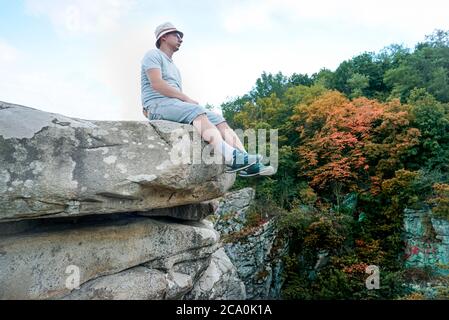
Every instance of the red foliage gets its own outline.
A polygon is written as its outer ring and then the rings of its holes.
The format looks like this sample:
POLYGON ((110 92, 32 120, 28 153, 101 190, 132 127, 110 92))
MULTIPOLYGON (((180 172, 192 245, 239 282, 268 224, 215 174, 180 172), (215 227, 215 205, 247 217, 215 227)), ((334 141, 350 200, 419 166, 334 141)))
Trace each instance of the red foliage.
POLYGON ((337 185, 344 185, 347 189, 352 191, 360 188, 360 184, 366 185, 373 183, 372 193, 378 193, 381 179, 392 169, 399 169, 402 163, 402 157, 407 156, 409 150, 418 144, 420 133, 418 129, 408 127, 410 121, 407 107, 396 101, 384 104, 363 97, 350 101, 338 92, 330 91, 319 97, 309 104, 300 105, 295 108, 295 114, 292 119, 302 140, 301 145, 298 149, 300 157, 301 175, 309 177, 311 186, 320 189, 333 188, 337 185))

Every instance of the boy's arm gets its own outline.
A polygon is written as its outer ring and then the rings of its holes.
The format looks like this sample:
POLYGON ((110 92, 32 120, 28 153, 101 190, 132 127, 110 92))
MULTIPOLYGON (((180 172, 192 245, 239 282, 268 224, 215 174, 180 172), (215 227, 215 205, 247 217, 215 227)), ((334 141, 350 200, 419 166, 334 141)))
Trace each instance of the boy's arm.
POLYGON ((162 78, 160 69, 153 68, 146 71, 148 77, 154 90, 167 97, 176 98, 188 103, 199 104, 195 100, 191 99, 186 95, 180 91, 172 87, 164 80, 162 78))

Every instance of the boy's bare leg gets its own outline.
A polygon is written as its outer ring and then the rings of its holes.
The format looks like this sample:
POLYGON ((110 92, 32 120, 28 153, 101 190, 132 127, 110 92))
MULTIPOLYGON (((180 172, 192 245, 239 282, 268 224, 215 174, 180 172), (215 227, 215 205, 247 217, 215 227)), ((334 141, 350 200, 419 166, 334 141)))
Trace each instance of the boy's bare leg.
POLYGON ((246 152, 245 148, 244 147, 237 134, 231 129, 227 123, 228 122, 222 122, 216 126, 221 134, 221 135, 225 142, 226 142, 231 146, 241 151, 246 152))
MULTIPOLYGON (((222 134, 216 126, 210 122, 206 115, 204 114, 199 116, 193 121, 193 125, 197 131, 201 134, 201 137, 211 145, 215 152, 221 154, 224 158, 226 164, 230 166, 229 173, 245 169, 259 161, 259 155, 247 154, 246 152, 242 152, 229 144, 222 138, 222 134)), ((235 135, 237 139, 231 139, 240 142, 240 147, 244 150, 238 137, 235 135)))
POLYGON ((210 144, 211 144, 214 149, 219 150, 223 141, 222 135, 215 125, 211 123, 205 114, 199 116, 194 120, 192 124, 201 135, 202 138, 210 144))

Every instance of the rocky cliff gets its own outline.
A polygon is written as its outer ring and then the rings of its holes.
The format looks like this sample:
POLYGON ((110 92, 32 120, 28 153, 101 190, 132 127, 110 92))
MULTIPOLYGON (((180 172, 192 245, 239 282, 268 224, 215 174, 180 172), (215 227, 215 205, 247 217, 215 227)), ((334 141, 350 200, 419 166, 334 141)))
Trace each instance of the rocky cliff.
POLYGON ((250 187, 233 192, 227 193, 224 197, 220 198, 213 219, 215 228, 223 236, 224 249, 229 258, 236 267, 238 275, 245 285, 247 299, 255 300, 264 299, 280 299, 281 295, 283 263, 281 258, 288 252, 288 243, 286 239, 279 235, 275 223, 275 219, 267 219, 254 210, 254 204, 255 190, 250 187))
POLYGON ((195 163, 185 157, 198 143, 204 145, 190 126, 163 121, 147 122, 111 122, 76 119, 21 106, 0 102, 0 299, 246 299, 245 283, 240 280, 237 270, 222 248, 220 235, 204 217, 213 213, 214 207, 209 201, 223 195, 233 184, 235 176, 223 173, 223 166, 213 164, 195 163))
POLYGON ((435 218, 430 208, 424 208, 420 210, 406 209, 404 212, 404 235, 406 247, 405 250, 405 264, 410 274, 411 282, 406 285, 414 292, 419 293, 418 298, 435 299, 448 299, 449 273, 449 221, 443 219, 435 218))
POLYGON ((442 219, 434 218, 430 209, 414 210, 410 209, 406 209, 404 213, 404 225, 406 245, 406 266, 422 268, 429 267, 433 268, 439 273, 449 275, 449 221, 442 219))

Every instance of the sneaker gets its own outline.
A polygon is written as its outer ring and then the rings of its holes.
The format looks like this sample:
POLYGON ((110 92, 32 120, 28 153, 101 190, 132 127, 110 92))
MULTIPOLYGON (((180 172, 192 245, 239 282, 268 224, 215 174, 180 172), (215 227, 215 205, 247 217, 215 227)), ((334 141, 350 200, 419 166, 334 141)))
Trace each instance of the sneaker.
POLYGON ((247 168, 257 163, 262 160, 262 156, 260 155, 255 155, 246 153, 236 149, 234 152, 233 157, 233 161, 232 165, 228 166, 228 171, 227 169, 226 173, 231 173, 239 171, 247 168))
POLYGON ((271 166, 266 166, 261 163, 257 163, 244 170, 243 170, 239 172, 239 176, 244 177, 249 177, 261 175, 262 176, 270 176, 275 174, 275 169, 271 166))

